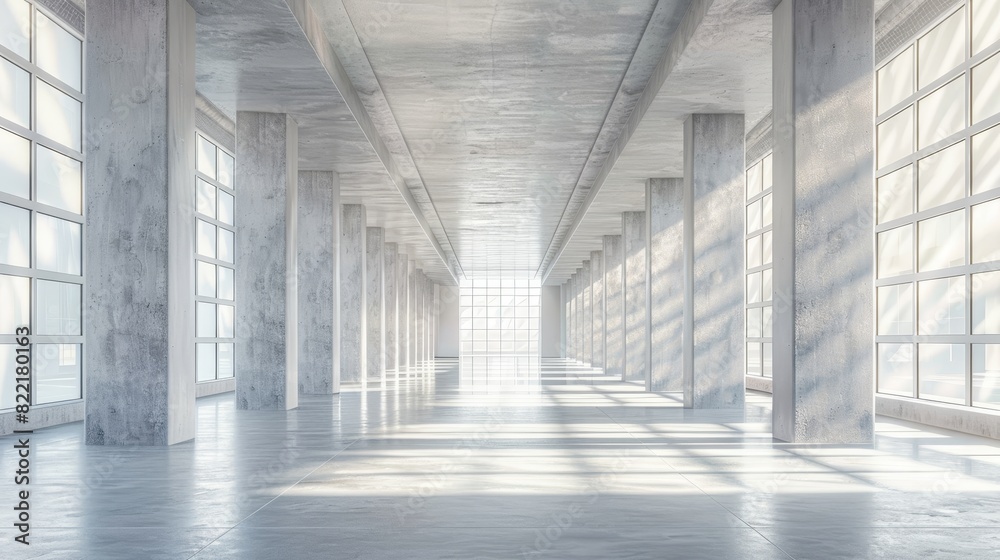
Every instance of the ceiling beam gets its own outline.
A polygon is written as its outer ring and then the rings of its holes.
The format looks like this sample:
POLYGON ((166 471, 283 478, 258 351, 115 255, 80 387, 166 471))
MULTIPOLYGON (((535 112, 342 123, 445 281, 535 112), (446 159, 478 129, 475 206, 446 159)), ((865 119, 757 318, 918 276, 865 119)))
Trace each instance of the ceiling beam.
POLYGON ((673 34, 662 56, 653 71, 643 91, 631 112, 621 133, 612 146, 582 204, 574 215, 566 233, 558 243, 558 247, 553 249, 557 241, 554 236, 536 276, 541 276, 541 284, 545 283, 572 239, 608 176, 644 117, 647 111, 680 58, 691 42, 714 0, 692 0, 680 24, 673 34))
POLYGON ((284 0, 330 78, 334 86, 341 96, 409 209, 446 267, 457 286, 465 275, 453 251, 450 256, 440 243, 425 215, 411 193, 406 181, 390 150, 378 131, 363 103, 346 70, 337 55, 319 19, 307 0, 284 0))

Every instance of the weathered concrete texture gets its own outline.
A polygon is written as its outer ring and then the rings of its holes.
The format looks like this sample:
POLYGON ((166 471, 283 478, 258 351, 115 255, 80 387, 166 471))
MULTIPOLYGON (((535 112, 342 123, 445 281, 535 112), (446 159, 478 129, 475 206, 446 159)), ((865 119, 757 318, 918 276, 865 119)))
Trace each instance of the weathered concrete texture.
POLYGON ((398 344, 397 340, 398 324, 398 292, 397 287, 399 274, 397 266, 398 252, 398 243, 388 242, 385 244, 384 275, 384 285, 385 307, 384 317, 385 371, 397 371, 398 366, 397 359, 398 344))
POLYGON ((86 376, 86 442, 93 445, 169 445, 195 437, 193 215, 194 185, 194 75, 195 13, 187 4, 156 0, 135 5, 93 0, 86 23, 86 89, 88 96, 85 127, 88 137, 85 170, 87 185, 85 255, 88 270, 84 313, 87 320, 83 369, 86 376), (120 118, 119 99, 131 99, 135 91, 142 91, 143 102, 130 106, 129 119, 120 118), (149 81, 150 72, 163 79, 149 81))
POLYGON ((571 277, 566 281, 567 291, 567 357, 573 360, 577 360, 576 322, 576 302, 575 277, 571 275, 571 277))
POLYGON ((343 383, 363 383, 367 372, 367 340, 366 321, 367 317, 366 262, 366 208, 362 205, 350 204, 342 206, 340 258, 341 278, 341 378, 343 383))
POLYGON ((559 340, 559 344, 560 348, 559 357, 564 359, 568 357, 567 346, 567 328, 569 311, 568 290, 568 286, 565 281, 560 287, 560 299, 561 311, 559 329, 560 327, 559 340))
POLYGON ((236 208, 236 259, 235 288, 240 300, 235 322, 236 331, 235 360, 238 368, 236 395, 237 408, 251 410, 296 408, 298 400, 297 212, 297 152, 298 140, 296 123, 286 114, 237 111, 237 152, 241 155, 235 178, 241 195, 236 208))
POLYGON ((686 408, 741 408, 744 403, 744 287, 745 267, 743 240, 745 203, 744 118, 742 114, 694 114, 685 121, 684 215, 685 300, 684 311, 684 399, 686 408))
POLYGON ((366 235, 366 316, 367 379, 377 381, 381 379, 385 370, 385 350, 386 346, 384 334, 385 322, 385 241, 384 229, 379 227, 368 227, 366 235))
POLYGON ((646 253, 645 212, 622 212, 622 218, 624 269, 623 275, 624 289, 624 335, 625 357, 625 380, 645 382, 647 373, 646 355, 648 342, 646 308, 646 253))
POLYGON ((621 235, 603 236, 604 273, 605 277, 604 287, 605 321, 605 373, 624 380, 624 297, 623 274, 623 251, 621 235))
POLYGON ((417 291, 416 262, 411 259, 408 263, 407 267, 408 301, 408 344, 407 342, 408 364, 410 369, 416 368, 417 362, 417 291))
POLYGON ((592 277, 591 268, 591 262, 587 260, 582 263, 580 271, 581 285, 581 310, 582 308, 581 327, 582 360, 585 364, 592 365, 593 355, 593 323, 592 290, 591 281, 592 277))
POLYGON ((298 208, 297 195, 297 126, 289 115, 275 113, 237 112, 237 149, 242 159, 236 170, 235 182, 243 193, 236 208, 235 272, 235 290, 240 298, 235 322, 236 341, 234 358, 238 368, 236 396, 239 409, 289 409, 297 406, 298 384, 298 322, 297 273, 298 248, 297 231, 298 208))
POLYGON ((434 357, 434 338, 436 310, 437 308, 435 284, 428 277, 427 286, 427 303, 426 324, 427 328, 426 343, 426 355, 428 361, 433 361, 434 357))
POLYGON ((338 175, 332 172, 304 171, 298 175, 298 208, 299 242, 298 246, 299 322, 299 392, 307 394, 331 394, 339 392, 339 289, 338 261, 339 251, 340 197, 338 175))
POLYGON ((873 5, 869 2, 825 2, 817 0, 783 1, 773 13, 774 127, 776 131, 774 151, 774 226, 773 429, 775 438, 793 442, 824 443, 871 443, 874 436, 873 363, 871 348, 873 337, 873 253, 870 227, 858 227, 858 216, 871 216, 873 186, 872 171, 873 5))
POLYGON ((575 333, 577 349, 577 359, 579 362, 586 363, 586 357, 584 327, 584 316, 585 312, 584 307, 585 286, 583 270, 581 262, 581 267, 576 270, 575 277, 576 303, 575 326, 575 333))
POLYGON ((603 251, 592 251, 591 256, 591 283, 592 305, 592 358, 591 363, 592 367, 604 368, 604 294, 603 290, 604 276, 603 251))
POLYGON ((416 364, 422 368, 426 360, 426 347, 425 343, 426 329, 426 306, 426 277, 423 272, 423 270, 418 268, 415 273, 416 284, 415 287, 415 308, 416 312, 415 321, 416 364))
POLYGON ((646 186, 647 250, 647 311, 649 335, 647 391, 683 391, 683 318, 684 296, 683 219, 683 179, 649 179, 646 186))
POLYGON ((399 252, 397 259, 397 278, 398 308, 397 355, 398 363, 397 372, 404 372, 409 365, 409 327, 410 323, 409 316, 409 282, 408 269, 409 257, 407 253, 399 252))

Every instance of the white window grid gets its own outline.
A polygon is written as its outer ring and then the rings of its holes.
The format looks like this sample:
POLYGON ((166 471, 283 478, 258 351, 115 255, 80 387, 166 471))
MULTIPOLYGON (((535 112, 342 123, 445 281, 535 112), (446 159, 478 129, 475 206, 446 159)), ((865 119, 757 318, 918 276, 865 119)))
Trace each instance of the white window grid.
POLYGON ((1000 409, 1000 374, 1000 331, 974 332, 973 321, 976 294, 998 289, 1000 264, 999 255, 974 260, 974 230, 986 233, 980 240, 1000 235, 994 206, 1000 198, 1000 182, 979 185, 978 177, 992 165, 999 166, 995 157, 975 157, 974 148, 1000 135, 1000 111, 985 115, 974 113, 973 78, 987 80, 985 73, 1000 57, 1000 35, 995 32, 973 52, 973 29, 986 34, 1000 25, 994 4, 980 0, 961 1, 915 35, 913 40, 899 48, 876 71, 876 81, 880 86, 885 75, 885 90, 902 85, 904 94, 883 108, 876 89, 876 187, 875 230, 876 268, 875 293, 877 389, 880 393, 967 406, 1000 409), (933 204, 921 205, 920 174, 939 172, 941 158, 948 149, 960 150, 964 161, 957 168, 965 176, 955 183, 946 183, 954 192, 933 204), (935 116, 928 111, 922 116, 920 110, 941 99, 948 102, 943 108, 962 124, 953 130, 926 126, 921 130, 922 119, 935 116), (946 68, 924 65, 929 78, 921 79, 921 64, 935 56, 946 60, 953 48, 958 54, 946 68), (930 49, 936 31, 953 24, 957 26, 940 35, 954 38, 948 49, 930 49), (929 251, 931 233, 945 236, 929 251), (889 129, 895 126, 900 138, 890 142, 889 129), (890 71, 901 72, 905 79, 889 79, 890 71), (903 205, 889 204, 898 193, 903 205), (894 258, 890 259, 889 244, 895 245, 894 258), (941 250, 958 248, 953 256, 941 250), (926 238, 921 256, 921 235, 926 238), (947 91, 947 98, 933 94, 947 91), (989 221, 982 219, 990 209, 989 221))
MULTIPOLYGON (((32 0, 22 0, 9 4, 27 7, 29 22, 27 53, 17 53, 0 40, 0 63, 8 64, 27 74, 29 86, 29 123, 22 123, 0 116, 0 134, 11 134, 29 143, 29 188, 28 199, 0 190, 0 203, 29 212, 29 266, 18 266, 0 263, 0 276, 17 283, 28 282, 27 294, 4 294, 4 305, 13 307, 26 297, 31 331, 32 405, 48 405, 76 401, 83 398, 84 323, 83 318, 83 294, 86 269, 83 247, 86 236, 85 213, 85 162, 82 114, 85 97, 82 85, 85 81, 82 54, 83 36, 65 23, 58 16, 32 0), (78 212, 38 201, 38 155, 42 148, 79 163, 78 212), (63 81, 45 69, 36 58, 39 51, 37 26, 45 17, 70 39, 80 42, 79 88, 63 81), (36 130, 39 121, 37 97, 40 89, 60 95, 67 101, 79 103, 79 136, 71 141, 78 146, 69 146, 36 130), (62 254, 78 265, 79 271, 61 272, 39 268, 38 223, 40 219, 54 218, 76 229, 78 244, 62 254), (79 287, 77 318, 59 317, 59 334, 47 334, 47 326, 42 326, 40 308, 45 302, 39 302, 39 284, 46 282, 79 287)), ((5 378, 0 390, 0 410, 13 409, 15 385, 13 379, 15 333, 2 332, 0 336, 0 377, 5 378)))
POLYGON ((772 377, 772 309, 773 291, 772 287, 773 249, 772 229, 773 225, 773 189, 772 154, 768 153, 746 169, 746 232, 744 241, 746 270, 745 285, 746 320, 745 330, 746 340, 746 375, 772 377))
POLYGON ((196 382, 208 382, 235 377, 235 318, 236 312, 235 273, 235 222, 234 215, 236 202, 234 177, 235 167, 235 156, 202 132, 198 132, 196 138, 196 159, 195 220, 194 227, 196 242, 194 258, 195 262, 196 309, 195 320, 196 382))
POLYGON ((539 345, 540 284, 532 279, 507 277, 471 278, 460 286, 460 360, 463 378, 476 381, 487 380, 501 382, 506 374, 511 379, 521 375, 537 376, 539 369, 539 345), (483 379, 474 379, 477 375, 483 379))

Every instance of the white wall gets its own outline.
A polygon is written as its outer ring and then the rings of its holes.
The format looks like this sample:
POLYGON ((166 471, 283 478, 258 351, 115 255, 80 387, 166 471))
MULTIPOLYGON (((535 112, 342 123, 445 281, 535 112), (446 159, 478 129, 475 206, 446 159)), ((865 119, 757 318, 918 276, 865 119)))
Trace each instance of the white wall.
POLYGON ((545 358, 562 358, 562 321, 561 286, 542 286, 540 299, 539 344, 540 357, 545 358))
POLYGON ((440 297, 438 321, 437 320, 438 330, 436 340, 435 357, 442 358, 459 358, 459 288, 455 286, 440 286, 440 297))

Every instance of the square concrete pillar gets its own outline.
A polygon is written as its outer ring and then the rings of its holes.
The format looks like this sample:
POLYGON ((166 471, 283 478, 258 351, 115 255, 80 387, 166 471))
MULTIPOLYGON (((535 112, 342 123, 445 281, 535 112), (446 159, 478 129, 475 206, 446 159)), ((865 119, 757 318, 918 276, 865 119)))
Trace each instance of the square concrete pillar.
POLYGON ((578 268, 573 274, 573 346, 576 350, 574 357, 578 362, 583 362, 583 268, 578 268))
POLYGON ((592 365, 593 357, 593 320, 592 297, 592 283, 591 262, 585 259, 580 270, 581 288, 581 329, 582 361, 588 365, 592 365))
POLYGON ((645 212, 623 212, 622 216, 624 279, 624 314, 625 380, 646 382, 647 369, 646 356, 648 341, 646 309, 646 253, 645 212))
POLYGON ((292 409, 298 405, 298 380, 297 217, 298 135, 296 122, 286 114, 237 111, 236 142, 240 163, 236 168, 235 183, 241 194, 236 210, 236 258, 235 289, 240 300, 235 320, 236 403, 238 409, 292 409))
POLYGON ((366 320, 367 380, 376 382, 382 379, 385 369, 385 359, 386 345, 384 333, 385 325, 385 239, 384 229, 379 227, 366 227, 366 303, 367 315, 366 320))
POLYGON ((339 283, 340 201, 339 179, 337 173, 318 171, 300 171, 298 179, 298 211, 299 239, 298 252, 299 324, 299 392, 309 394, 332 394, 340 391, 340 302, 339 283))
POLYGON ((683 198, 684 187, 683 179, 648 179, 646 186, 647 251, 647 311, 649 336, 647 390, 654 391, 683 391, 683 311, 684 307, 683 198))
POLYGON ((684 122, 684 252, 685 256, 684 361, 684 403, 688 408, 742 408, 745 400, 744 334, 744 284, 745 272, 744 245, 745 179, 744 156, 744 118, 742 114, 693 114, 684 122))
POLYGON ((85 168, 87 188, 85 254, 87 272, 84 368, 86 375, 86 443, 93 445, 170 445, 195 437, 195 308, 194 304, 195 98, 194 84, 195 12, 186 2, 152 0, 138 4, 90 0, 86 22, 86 134, 100 141, 87 142, 85 168), (128 119, 120 117, 121 99, 133 99, 140 92, 143 102, 129 105, 128 119), (148 78, 156 70, 156 81, 148 78))
POLYGON ((572 360, 577 360, 576 316, 576 303, 577 305, 575 275, 571 275, 567 282, 568 313, 567 318, 567 357, 572 360))
POLYGON ((407 254, 400 252, 397 258, 397 271, 398 315, 397 322, 398 326, 397 341, 397 372, 404 372, 410 364, 408 351, 409 337, 409 284, 408 267, 409 259, 407 254))
POLYGON ((433 345, 434 333, 434 321, 436 305, 435 300, 435 285, 431 279, 427 277, 426 300, 426 354, 426 358, 430 363, 434 358, 434 349, 433 345))
POLYGON ((561 305, 560 326, 560 357, 564 359, 568 358, 567 347, 567 327, 569 310, 568 295, 568 287, 565 281, 560 287, 560 301, 561 305))
POLYGON ((341 378, 343 383, 364 383, 367 375, 367 265, 367 239, 366 210, 363 205, 350 204, 342 206, 341 238, 340 251, 341 283, 341 378))
POLYGON ((417 366, 417 270, 415 260, 410 260, 407 267, 408 283, 408 313, 409 317, 408 322, 408 360, 409 368, 412 369, 417 366))
POLYGON ((603 251, 591 251, 591 268, 592 321, 592 340, 591 344, 592 354, 591 366, 597 368, 604 368, 604 294, 603 290, 604 280, 604 274, 603 251))
POLYGON ((605 374, 624 380, 624 295, 623 272, 623 248, 621 235, 609 235, 603 237, 604 272, 605 338, 605 374))
POLYGON ((384 333, 385 337, 385 371, 398 371, 397 355, 398 343, 397 339, 398 327, 398 292, 397 288, 399 276, 397 264, 398 256, 398 244, 393 242, 386 242, 385 246, 384 277, 385 309, 384 315, 385 319, 384 333))
POLYGON ((585 286, 583 270, 582 266, 576 270, 574 283, 576 292, 575 332, 577 352, 577 362, 586 363, 586 356, 584 330, 584 302, 585 286))
POLYGON ((426 359, 425 350, 425 301, 426 293, 425 278, 422 269, 417 268, 415 274, 415 345, 415 359, 418 367, 422 367, 426 359))
POLYGON ((773 12, 774 131, 773 172, 774 243, 773 370, 773 430, 775 438, 791 442, 824 443, 872 443, 874 435, 873 360, 873 250, 871 223, 873 200, 873 7, 871 2, 800 0, 784 0, 773 12))

